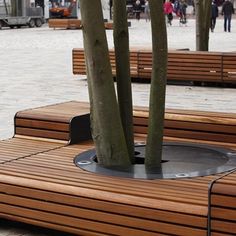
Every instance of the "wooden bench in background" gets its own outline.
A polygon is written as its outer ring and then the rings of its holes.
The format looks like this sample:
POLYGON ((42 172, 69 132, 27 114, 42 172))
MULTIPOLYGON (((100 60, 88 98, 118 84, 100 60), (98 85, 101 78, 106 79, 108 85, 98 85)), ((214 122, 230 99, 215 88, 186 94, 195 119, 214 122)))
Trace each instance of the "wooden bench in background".
MULTIPOLYGON (((111 29, 109 30, 113 29, 113 21, 108 21, 104 23, 105 25, 105 29, 111 29)), ((128 21, 128 27, 131 27, 131 23, 132 22, 128 21)))
MULTIPOLYGON (((89 137, 88 140, 79 141, 75 144, 65 145, 43 152, 35 152, 20 158, 16 158, 0 164, 0 217, 81 235, 145 235, 149 236, 164 235, 187 235, 206 236, 210 229, 213 235, 232 235, 236 234, 235 226, 236 222, 236 211, 235 207, 236 197, 236 173, 229 173, 226 177, 224 173, 202 177, 171 180, 140 180, 118 178, 89 173, 78 168, 73 163, 73 159, 76 155, 94 147, 89 137), (208 187, 213 183, 211 192, 208 187), (212 197, 210 205, 208 197, 212 197), (220 214, 227 211, 228 215, 220 214), (209 230, 209 220, 212 226, 209 230), (211 213, 209 218, 209 208, 211 213)), ((227 114, 167 109, 165 117, 165 140, 216 144, 236 150, 235 129, 236 119, 235 114, 227 114)), ((64 120, 76 116, 88 114, 89 110, 88 104, 76 102, 65 103, 34 109, 17 113, 15 125, 17 130, 18 125, 28 128, 31 123, 32 129, 58 131, 58 123, 69 123, 64 120), (51 126, 55 119, 55 127, 51 126)), ((145 140, 148 113, 146 108, 136 107, 134 113, 135 141, 141 141, 145 140)), ((53 143, 50 135, 48 139, 42 137, 44 141, 55 144, 55 138, 53 134, 53 143)), ((4 144, 3 140, 0 144, 0 150, 4 150, 4 144)), ((39 141, 38 132, 31 132, 36 135, 35 140, 39 141)), ((22 149, 27 149, 22 142, 22 149)), ((34 140, 33 136, 27 137, 34 140)))
MULTIPOLYGON (((48 24, 49 28, 60 29, 80 29, 82 28, 82 24, 81 20, 77 19, 49 19, 48 24)), ((113 22, 104 22, 105 29, 113 29, 113 22)))
POLYGON ((54 29, 58 28, 65 29, 80 29, 82 27, 81 22, 81 20, 77 19, 49 19, 48 24, 49 28, 54 28, 54 29))
MULTIPOLYGON (((168 80, 193 81, 222 82, 221 71, 222 64, 221 59, 221 54, 219 53, 204 52, 182 51, 168 51, 168 63, 167 78, 168 80)), ((139 60, 139 78, 145 78, 150 80, 151 76, 152 66, 152 51, 140 51, 139 60)))
MULTIPOLYGON (((211 82, 236 84, 236 53, 205 52, 200 52, 181 50, 170 50, 168 53, 167 81, 177 81, 200 82, 211 82)), ((152 65, 152 54, 151 50, 142 50, 137 48, 130 50, 131 77, 137 79, 146 80, 150 82, 151 77, 152 65)), ((73 73, 74 74, 86 75, 86 70, 84 56, 84 49, 73 49, 72 55, 73 73)), ((109 52, 113 74, 114 78, 116 76, 115 59, 114 50, 110 49, 109 52)))
POLYGON ((222 65, 223 69, 222 74, 224 83, 225 82, 234 83, 235 85, 236 81, 236 52, 234 53, 223 53, 222 56, 222 65))

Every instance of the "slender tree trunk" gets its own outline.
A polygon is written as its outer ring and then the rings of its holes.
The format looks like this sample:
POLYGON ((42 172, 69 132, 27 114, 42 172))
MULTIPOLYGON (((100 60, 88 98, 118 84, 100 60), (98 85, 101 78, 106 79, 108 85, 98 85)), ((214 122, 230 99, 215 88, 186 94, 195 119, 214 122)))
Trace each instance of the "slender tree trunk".
POLYGON ((134 149, 133 126, 133 116, 131 83, 130 72, 129 49, 129 38, 127 18, 126 7, 126 0, 113 0, 113 15, 114 29, 113 34, 115 49, 116 67, 116 71, 117 89, 119 106, 121 119, 124 132, 131 162, 131 163, 135 163, 134 154, 134 149))
POLYGON ((195 1, 196 17, 196 50, 199 51, 208 51, 209 49, 209 30, 210 26, 211 8, 211 0, 197 0, 195 1))
POLYGON ((152 31, 152 43, 153 51, 152 49, 153 56, 151 85, 150 96, 149 109, 148 132, 146 151, 145 164, 147 166, 155 167, 156 166, 160 166, 162 158, 162 152, 163 136, 164 124, 165 102, 166 83, 167 63, 167 35, 166 28, 165 19, 163 11, 163 0, 149 0, 150 6, 151 23, 152 31))
POLYGON ((81 15, 83 28, 84 45, 86 60, 91 111, 92 134, 95 145, 98 162, 103 165, 108 166, 125 166, 130 165, 130 161, 120 118, 115 92, 111 68, 109 59, 109 55, 103 19, 101 1, 99 0, 80 0, 81 15))
POLYGON ((200 12, 201 4, 201 0, 195 0, 195 16, 196 32, 196 50, 199 51, 200 47, 200 42, 201 42, 200 38, 201 20, 201 10, 200 12))
POLYGON ((16 1, 18 0, 11 0, 11 15, 13 16, 17 16, 17 10, 16 1))

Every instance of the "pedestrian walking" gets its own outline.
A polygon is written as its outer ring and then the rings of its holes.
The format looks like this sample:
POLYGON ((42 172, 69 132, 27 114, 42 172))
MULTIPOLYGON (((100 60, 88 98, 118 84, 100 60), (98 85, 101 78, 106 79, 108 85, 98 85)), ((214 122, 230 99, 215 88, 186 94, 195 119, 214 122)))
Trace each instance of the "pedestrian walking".
POLYGON ((134 5, 134 10, 135 16, 138 21, 140 20, 140 16, 142 9, 141 2, 138 0, 137 0, 134 5))
POLYGON ((222 15, 224 15, 224 31, 227 32, 227 29, 229 33, 231 30, 231 22, 232 14, 234 14, 234 8, 232 2, 229 0, 227 0, 223 3, 222 8, 222 15))
POLYGON ((167 19, 167 23, 170 25, 172 25, 173 15, 173 6, 171 2, 169 1, 171 0, 166 0, 166 1, 163 6, 164 10, 164 14, 165 14, 167 19))
POLYGON ((218 8, 218 7, 215 1, 215 0, 212 1, 211 10, 211 20, 210 24, 211 32, 214 32, 214 30, 216 23, 216 19, 218 16, 218 11, 219 13, 218 8))
POLYGON ((184 26, 187 22, 186 11, 188 5, 187 4, 185 0, 180 0, 179 3, 179 10, 180 20, 180 24, 184 24, 184 26))
POLYGON ((146 21, 150 21, 150 10, 149 1, 147 0, 145 0, 145 6, 144 10, 145 16, 146 21))

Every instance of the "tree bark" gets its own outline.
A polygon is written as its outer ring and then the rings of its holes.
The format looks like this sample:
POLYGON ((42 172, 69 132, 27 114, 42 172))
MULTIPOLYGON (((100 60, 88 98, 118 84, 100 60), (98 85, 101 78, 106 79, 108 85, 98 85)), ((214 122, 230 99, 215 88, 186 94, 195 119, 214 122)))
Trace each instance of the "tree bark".
POLYGON ((113 23, 114 27, 113 34, 115 48, 116 68, 116 72, 117 90, 119 106, 121 119, 126 141, 127 146, 129 153, 131 163, 135 163, 134 152, 134 148, 133 125, 133 116, 131 83, 130 72, 129 49, 129 38, 127 18, 126 7, 126 0, 113 0, 113 23))
POLYGON ((208 51, 209 49, 209 30, 210 26, 211 8, 211 0, 197 0, 195 1, 196 17, 196 50, 199 51, 208 51))
POLYGON ((108 47, 103 19, 101 1, 99 0, 80 0, 81 16, 82 20, 84 43, 88 81, 91 112, 92 135, 95 145, 97 158, 99 163, 105 166, 125 166, 130 165, 130 161, 123 131, 118 108, 115 91, 109 57, 108 47))
POLYGON ((164 124, 165 102, 166 83, 167 63, 167 35, 166 28, 165 19, 163 11, 163 0, 149 0, 150 6, 151 23, 152 31, 152 48, 153 46, 152 55, 153 53, 152 61, 152 73, 150 95, 149 110, 148 131, 146 151, 145 161, 145 165, 151 167, 160 166, 162 158, 162 152, 163 136, 164 124))
POLYGON ((16 1, 15 0, 11 0, 11 16, 17 16, 17 10, 16 1))

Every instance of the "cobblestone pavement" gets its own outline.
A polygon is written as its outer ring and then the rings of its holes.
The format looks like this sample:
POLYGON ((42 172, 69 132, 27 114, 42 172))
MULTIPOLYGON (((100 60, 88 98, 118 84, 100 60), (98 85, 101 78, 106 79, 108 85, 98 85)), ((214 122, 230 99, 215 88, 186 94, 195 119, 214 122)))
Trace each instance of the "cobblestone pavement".
MULTIPOLYGON (((49 29, 47 25, 41 28, 8 29, 0 30, 0 53, 1 51, 0 63, 0 138, 5 139, 13 136, 13 119, 16 112, 20 110, 73 100, 88 101, 87 85, 85 77, 72 75, 72 48, 83 46, 82 37, 82 32, 79 30, 57 30, 49 29)), ((232 88, 200 87, 167 85, 166 107, 171 108, 177 108, 218 111, 231 112, 236 112, 236 90, 232 88)), ((195 25, 194 20, 188 20, 188 27, 180 27, 175 19, 172 27, 168 27, 168 40, 169 48, 188 48, 195 51, 195 25)), ((220 18, 217 23, 215 32, 210 34, 210 51, 236 51, 236 19, 232 20, 232 33, 223 33, 223 22, 220 18)), ((130 46, 139 46, 150 47, 151 43, 150 24, 144 21, 137 22, 132 20, 130 31, 130 46)), ((22 225, 2 222, 0 218, 0 236, 27 235, 27 236, 46 235, 59 235, 55 232, 47 232, 22 225)), ((149 84, 133 83, 133 97, 134 105, 148 105, 148 98, 149 84)), ((109 47, 112 48, 112 31, 107 31, 109 47)))

